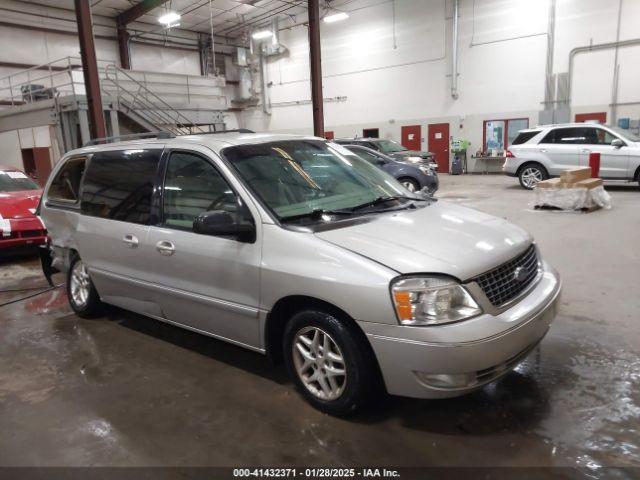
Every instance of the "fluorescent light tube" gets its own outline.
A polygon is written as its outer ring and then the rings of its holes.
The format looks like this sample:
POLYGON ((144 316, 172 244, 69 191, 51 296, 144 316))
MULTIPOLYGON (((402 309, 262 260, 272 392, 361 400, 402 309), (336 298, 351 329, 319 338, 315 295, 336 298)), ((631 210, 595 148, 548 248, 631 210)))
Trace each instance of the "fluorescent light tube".
POLYGON ((325 23, 333 23, 344 20, 348 19, 349 17, 348 13, 344 12, 337 12, 326 16, 323 19, 325 23))

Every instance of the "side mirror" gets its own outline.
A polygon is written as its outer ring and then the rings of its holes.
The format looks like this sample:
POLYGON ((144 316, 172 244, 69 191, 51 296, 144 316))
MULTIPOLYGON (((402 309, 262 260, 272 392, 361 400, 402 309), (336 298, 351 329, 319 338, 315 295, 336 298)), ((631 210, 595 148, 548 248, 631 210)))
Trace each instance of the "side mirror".
POLYGON ((239 221, 240 215, 233 215, 227 211, 219 210, 214 210, 201 213, 193 220, 193 232, 200 234, 225 237, 232 237, 240 241, 250 243, 255 241, 256 233, 255 226, 252 221, 239 221))
POLYGON ((625 145, 623 141, 621 139, 615 138, 617 139, 612 140, 611 145, 612 146, 616 148, 620 148, 624 146, 625 145))

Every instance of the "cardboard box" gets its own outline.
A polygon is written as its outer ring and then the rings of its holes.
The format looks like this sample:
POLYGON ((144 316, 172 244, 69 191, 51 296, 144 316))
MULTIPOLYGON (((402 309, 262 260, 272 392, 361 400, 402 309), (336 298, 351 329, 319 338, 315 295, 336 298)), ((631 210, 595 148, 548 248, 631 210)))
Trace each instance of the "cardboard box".
POLYGON ((579 168, 570 169, 562 171, 560 175, 561 180, 565 183, 573 183, 591 178, 591 167, 577 167, 579 168))
POLYGON ((552 178, 547 180, 541 181, 536 184, 536 188, 544 188, 549 189, 566 188, 570 187, 559 178, 552 178))
POLYGON ((603 183, 602 179, 598 178, 592 178, 584 180, 583 180, 576 182, 571 186, 576 187, 580 187, 590 189, 592 189, 603 185, 603 183))

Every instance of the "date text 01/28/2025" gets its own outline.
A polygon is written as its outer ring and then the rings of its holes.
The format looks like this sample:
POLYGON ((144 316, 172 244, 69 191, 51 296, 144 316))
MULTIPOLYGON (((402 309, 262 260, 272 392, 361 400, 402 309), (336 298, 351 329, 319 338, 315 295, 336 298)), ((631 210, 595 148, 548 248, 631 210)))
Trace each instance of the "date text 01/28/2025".
POLYGON ((233 470, 233 478, 309 478, 313 479, 326 478, 399 478, 400 474, 397 470, 382 468, 307 468, 303 469, 289 468, 242 468, 233 470))

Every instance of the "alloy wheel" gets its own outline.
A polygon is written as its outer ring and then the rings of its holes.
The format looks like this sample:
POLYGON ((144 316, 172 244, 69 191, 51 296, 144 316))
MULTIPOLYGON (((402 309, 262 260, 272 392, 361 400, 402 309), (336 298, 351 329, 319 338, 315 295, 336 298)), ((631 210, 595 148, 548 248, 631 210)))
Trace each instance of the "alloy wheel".
POLYGON ((524 185, 528 188, 534 188, 537 183, 543 180, 543 176, 541 170, 535 167, 527 167, 522 173, 521 178, 524 185))
POLYGON ((402 184, 404 187, 408 189, 412 193, 416 191, 416 188, 413 182, 409 181, 403 181, 402 184))
POLYGON ((340 397, 344 391, 347 380, 347 375, 345 362, 342 352, 331 336, 326 332, 316 327, 309 326, 300 330, 295 336, 293 344, 293 359, 296 372, 306 389, 316 397, 323 400, 334 400, 340 397))
POLYGON ((72 300, 77 307, 82 308, 87 305, 90 293, 90 277, 82 261, 79 260, 74 263, 70 278, 70 288, 72 300))

